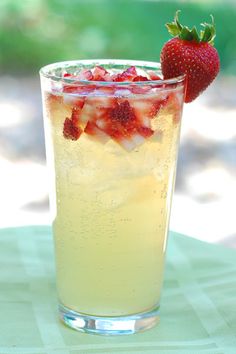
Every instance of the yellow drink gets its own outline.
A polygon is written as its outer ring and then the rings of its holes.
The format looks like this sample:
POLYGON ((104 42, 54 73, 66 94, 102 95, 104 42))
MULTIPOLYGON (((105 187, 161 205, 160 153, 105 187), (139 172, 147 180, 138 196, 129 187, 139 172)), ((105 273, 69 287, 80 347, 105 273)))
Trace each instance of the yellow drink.
MULTIPOLYGON (((66 139, 62 132, 65 125, 65 118, 70 116, 72 108, 76 101, 76 95, 54 93, 53 95, 47 92, 44 99, 46 120, 51 137, 47 152, 51 152, 55 171, 55 181, 56 197, 53 226, 57 272, 57 284, 60 303, 68 309, 80 314, 105 317, 128 316, 151 311, 159 307, 172 191, 174 182, 182 105, 183 83, 175 87, 142 94, 131 94, 126 98, 119 98, 120 102, 128 101, 131 108, 140 109, 139 102, 163 102, 155 113, 151 115, 150 126, 154 134, 138 142, 137 146, 122 146, 117 139, 102 140, 93 135, 83 134, 76 140, 66 139)), ((91 104, 96 101, 98 111, 105 106, 103 94, 97 99, 96 93, 90 93, 89 99, 91 104)), ((114 93, 110 97, 118 99, 114 93)), ((84 96, 78 95, 79 99, 84 96)))

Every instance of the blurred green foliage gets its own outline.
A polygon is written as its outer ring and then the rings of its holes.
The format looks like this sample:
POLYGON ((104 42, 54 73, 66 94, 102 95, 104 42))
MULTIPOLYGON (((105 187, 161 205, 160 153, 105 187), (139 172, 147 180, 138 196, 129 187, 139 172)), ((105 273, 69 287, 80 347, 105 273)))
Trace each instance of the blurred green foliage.
POLYGON ((235 24, 236 14, 236 7, 232 4, 217 4, 210 2, 159 1, 97 0, 69 0, 1 0, 0 5, 0 69, 2 74, 10 72, 31 74, 44 65, 54 61, 88 58, 116 58, 139 59, 159 61, 160 50, 164 42, 170 38, 164 24, 172 20, 175 12, 178 8, 182 10, 180 17, 181 21, 191 26, 210 21, 210 14, 213 14, 217 25, 217 36, 214 44, 220 52, 222 72, 236 75, 236 28, 235 24))

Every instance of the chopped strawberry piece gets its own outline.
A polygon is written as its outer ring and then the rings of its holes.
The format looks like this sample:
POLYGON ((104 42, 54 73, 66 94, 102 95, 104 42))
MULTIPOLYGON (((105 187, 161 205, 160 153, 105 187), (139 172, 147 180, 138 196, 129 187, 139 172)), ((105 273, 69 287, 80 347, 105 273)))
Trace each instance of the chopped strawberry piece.
POLYGON ((121 73, 113 76, 113 81, 117 82, 132 81, 137 75, 136 67, 132 66, 130 67, 121 73))
POLYGON ((102 108, 101 104, 96 110, 97 114, 93 121, 94 121, 97 126, 104 132, 108 135, 116 140, 129 136, 135 131, 136 119, 134 112, 132 108, 127 100, 120 103, 116 100, 114 100, 111 105, 106 106, 106 101, 105 104, 102 108))
POLYGON ((84 132, 102 143, 106 143, 109 139, 109 137, 105 132, 100 129, 99 128, 95 123, 88 121, 88 122, 84 130, 84 132))
POLYGON ((80 118, 80 122, 82 122, 82 124, 87 124, 88 121, 93 121, 96 114, 96 109, 92 103, 92 101, 90 102, 91 99, 87 99, 85 103, 81 112, 80 118))
POLYGON ((134 111, 127 100, 121 102, 116 102, 115 106, 109 110, 109 112, 106 126, 104 130, 107 134, 118 142, 118 143, 125 138, 131 138, 134 133, 136 133, 137 129, 138 122, 135 115, 134 111))
POLYGON ((87 98, 83 107, 79 118, 81 124, 87 124, 88 121, 92 122, 97 123, 97 121, 102 120, 107 117, 108 113, 109 110, 113 107, 114 107, 116 101, 114 97, 105 96, 107 97, 100 96, 102 97, 96 96, 98 97, 87 97, 87 98))
POLYGON ((62 76, 65 78, 72 77, 73 75, 69 73, 66 73, 62 76))
POLYGON ((138 76, 135 76, 133 80, 134 82, 139 81, 137 82, 144 81, 148 81, 148 78, 144 76, 140 75, 136 75, 138 76))
POLYGON ((81 71, 78 77, 79 80, 85 80, 92 81, 93 79, 93 75, 91 70, 84 70, 82 71, 81 71))
POLYGON ((66 82, 63 86, 63 92, 66 93, 79 94, 83 94, 85 95, 95 90, 96 86, 94 85, 82 83, 82 81, 89 81, 93 80, 93 75, 91 71, 92 70, 84 70, 77 76, 69 74, 64 74, 64 78, 65 77, 67 76, 77 81, 74 81, 70 84, 66 84, 66 82))
POLYGON ((66 93, 76 93, 77 89, 77 87, 75 86, 67 85, 63 85, 63 92, 66 93))
POLYGON ((119 133, 118 135, 130 136, 135 130, 136 122, 136 117, 133 108, 132 108, 127 100, 123 101, 125 102, 117 103, 115 107, 116 108, 111 109, 110 113, 110 117, 112 124, 111 130, 113 130, 113 135, 114 133, 117 137, 117 128, 119 133))
POLYGON ((103 103, 103 108, 101 104, 102 100, 97 107, 94 101, 94 103, 96 108, 94 112, 96 114, 88 120, 84 132, 94 137, 98 138, 101 142, 107 141, 108 135, 128 151, 132 150, 143 143, 146 139, 153 135, 154 132, 151 128, 149 123, 145 125, 143 121, 138 119, 133 108, 128 100, 116 99, 118 100, 103 103))
POLYGON ((81 110, 77 107, 76 106, 72 108, 72 111, 71 118, 70 118, 73 124, 74 125, 76 125, 74 126, 78 125, 79 119, 79 115, 81 110))
POLYGON ((79 98, 77 97, 74 103, 76 107, 80 109, 80 111, 83 107, 85 102, 85 98, 83 97, 84 98, 79 98))
POLYGON ((140 121, 146 120, 146 118, 151 119, 155 117, 158 113, 162 106, 166 104, 167 96, 164 96, 161 98, 155 96, 153 97, 140 99, 142 98, 132 99, 131 104, 134 109, 136 115, 140 121))
POLYGON ((125 75, 136 76, 137 76, 137 72, 135 66, 132 66, 128 68, 123 72, 127 74, 125 75))
POLYGON ((161 108, 167 103, 168 97, 169 96, 162 98, 164 99, 159 99, 154 101, 149 114, 150 114, 150 118, 151 116, 152 118, 156 116, 161 108))
POLYGON ((63 134, 66 139, 77 140, 78 140, 82 132, 82 129, 78 126, 75 125, 71 119, 67 118, 66 118, 64 122, 63 133, 63 134))
POLYGON ((94 68, 93 75, 93 80, 96 81, 109 81, 111 80, 109 72, 102 67, 101 66, 97 66, 94 68))
POLYGON ((107 86, 99 86, 96 88, 96 92, 101 92, 102 94, 109 95, 113 95, 116 90, 116 87, 114 86, 110 86, 111 85, 107 86))
POLYGON ((116 105, 110 112, 110 117, 112 121, 116 121, 119 122, 124 125, 130 122, 131 121, 135 120, 135 116, 134 111, 130 105, 128 100, 124 100, 126 101, 120 103, 116 103, 116 105))
POLYGON ((80 83, 76 84, 70 85, 64 85, 63 88, 63 92, 68 93, 77 94, 86 95, 92 92, 96 89, 96 87, 95 85, 87 84, 83 85, 80 83))
POLYGON ((93 123, 89 121, 88 121, 84 130, 84 132, 90 135, 95 135, 95 132, 94 127, 97 126, 93 123))
POLYGON ((151 86, 146 85, 144 86, 145 85, 139 86, 141 85, 132 84, 131 86, 130 84, 130 89, 133 94, 141 94, 139 95, 147 93, 149 90, 150 92, 151 86))
POLYGON ((161 77, 157 75, 154 71, 149 71, 149 74, 150 80, 161 80, 161 77))
POLYGON ((115 82, 119 82, 128 81, 125 79, 126 78, 121 75, 123 74, 116 74, 118 75, 113 75, 112 78, 113 81, 115 82))
POLYGON ((138 127, 137 130, 141 136, 145 137, 143 138, 148 138, 153 135, 154 131, 151 129, 150 128, 141 126, 142 127, 138 127))
POLYGON ((80 114, 81 112, 81 108, 77 106, 74 106, 72 109, 71 117, 65 119, 63 129, 63 134, 66 139, 77 140, 79 140, 78 139, 83 131, 79 125, 80 114))

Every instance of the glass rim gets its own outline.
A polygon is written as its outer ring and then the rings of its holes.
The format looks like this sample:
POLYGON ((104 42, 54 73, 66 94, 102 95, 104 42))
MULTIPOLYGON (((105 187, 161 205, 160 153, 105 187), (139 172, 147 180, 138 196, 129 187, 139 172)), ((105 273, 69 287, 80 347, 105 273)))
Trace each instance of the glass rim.
POLYGON ((58 82, 63 80, 65 82, 72 85, 75 84, 91 85, 114 86, 126 86, 130 84, 142 86, 153 85, 157 86, 170 85, 184 83, 186 77, 185 73, 176 77, 168 79, 153 80, 143 81, 134 81, 136 82, 128 81, 119 82, 111 81, 79 80, 75 78, 65 77, 50 73, 50 70, 57 69, 65 69, 69 67, 75 66, 91 66, 91 68, 97 65, 101 65, 126 66, 128 67, 133 66, 144 69, 156 71, 161 73, 161 64, 158 62, 140 60, 120 59, 85 59, 81 60, 72 60, 55 62, 42 67, 39 71, 40 76, 58 82))

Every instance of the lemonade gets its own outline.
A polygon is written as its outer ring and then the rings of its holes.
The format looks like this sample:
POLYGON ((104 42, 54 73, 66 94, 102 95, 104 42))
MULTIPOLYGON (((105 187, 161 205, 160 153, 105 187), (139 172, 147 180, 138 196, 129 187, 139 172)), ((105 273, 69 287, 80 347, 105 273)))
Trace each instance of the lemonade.
MULTIPOLYGON (((138 62, 133 66, 116 61, 116 67, 104 62, 102 68, 95 63, 83 62, 75 71, 75 63, 68 65, 61 70, 52 66, 47 68, 49 75, 42 78, 42 85, 44 93, 44 109, 47 138, 47 152, 51 165, 52 185, 55 190, 51 195, 51 206, 54 211, 53 231, 54 235, 59 302, 64 310, 72 313, 79 318, 86 316, 109 319, 151 313, 159 308, 171 199, 174 183, 184 90, 184 77, 164 82, 160 79, 156 64, 148 63, 145 67, 138 62)), ((73 325, 63 317, 64 321, 80 330, 84 325, 73 325)))

